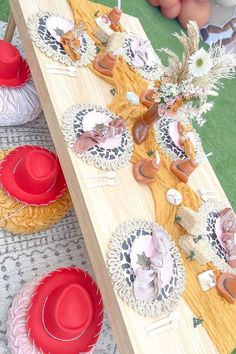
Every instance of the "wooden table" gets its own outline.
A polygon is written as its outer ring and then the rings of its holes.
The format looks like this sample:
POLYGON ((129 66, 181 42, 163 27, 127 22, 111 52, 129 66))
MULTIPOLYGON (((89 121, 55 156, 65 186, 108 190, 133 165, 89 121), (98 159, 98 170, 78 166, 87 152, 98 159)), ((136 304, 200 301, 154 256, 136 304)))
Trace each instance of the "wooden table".
MULTIPOLYGON (((182 325, 179 329, 166 332, 150 338, 145 335, 144 327, 153 322, 153 319, 141 317, 121 301, 114 290, 108 274, 106 263, 106 255, 110 238, 115 229, 122 223, 132 218, 145 218, 149 220, 154 220, 154 206, 151 194, 147 186, 137 184, 133 178, 130 164, 118 171, 118 183, 116 187, 106 187, 90 190, 86 189, 81 175, 94 172, 95 168, 84 163, 68 148, 64 140, 60 127, 63 114, 70 106, 76 103, 93 103, 105 107, 112 99, 109 85, 97 77, 87 68, 80 68, 80 77, 74 78, 46 74, 45 63, 53 63, 33 45, 28 33, 26 23, 29 16, 39 11, 51 11, 72 19, 72 13, 66 0, 33 0, 9 0, 13 16, 7 35, 9 40, 14 29, 14 18, 22 41, 48 124, 71 194, 80 225, 83 233, 87 248, 104 300, 114 334, 121 354, 150 354, 154 353, 163 354, 214 354, 218 352, 205 330, 200 326, 194 330, 192 323, 193 315, 186 303, 182 300, 179 307, 182 321, 182 325)), ((190 179, 190 185, 196 189, 200 187, 206 189, 214 187, 222 200, 229 204, 223 191, 208 161, 204 161, 192 175, 190 179)), ((123 24, 132 31, 141 35, 145 34, 138 19, 130 16, 124 15, 122 19, 123 24)))

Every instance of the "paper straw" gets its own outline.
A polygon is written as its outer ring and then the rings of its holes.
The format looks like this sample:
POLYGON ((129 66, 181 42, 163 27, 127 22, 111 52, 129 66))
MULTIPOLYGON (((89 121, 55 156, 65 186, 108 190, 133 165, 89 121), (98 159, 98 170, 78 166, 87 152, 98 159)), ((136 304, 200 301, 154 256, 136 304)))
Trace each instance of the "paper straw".
POLYGON ((118 0, 118 6, 117 4, 118 9, 121 9, 121 0, 118 0))
POLYGON ((205 155, 206 158, 212 156, 214 154, 211 152, 205 155))
POLYGON ((214 154, 211 152, 207 154, 201 158, 197 159, 195 159, 195 162, 198 163, 203 162, 201 161, 208 160, 206 159, 214 154))

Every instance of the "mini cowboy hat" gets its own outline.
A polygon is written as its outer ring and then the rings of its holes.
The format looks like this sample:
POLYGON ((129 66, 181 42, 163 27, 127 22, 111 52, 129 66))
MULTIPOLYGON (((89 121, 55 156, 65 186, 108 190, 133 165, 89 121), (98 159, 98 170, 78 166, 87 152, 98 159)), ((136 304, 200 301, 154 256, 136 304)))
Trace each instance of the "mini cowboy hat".
POLYGON ((50 151, 41 147, 35 146, 29 146, 25 145, 15 149, 10 152, 1 163, 0 182, 1 187, 12 197, 23 203, 30 205, 47 205, 52 203, 58 199, 65 191, 67 187, 59 161, 56 155, 50 151))
POLYGON ((7 153, 1 152, 0 157, 0 181, 0 211, 1 215, 0 220, 0 226, 14 233, 31 233, 45 229, 61 219, 69 210, 72 205, 66 183, 57 156, 52 152, 44 148, 36 146, 25 145, 14 149, 7 153))
POLYGON ((19 87, 27 83, 30 78, 30 72, 29 67, 27 63, 21 56, 17 48, 10 43, 0 39, 0 86, 15 87, 19 87))
POLYGON ((101 329, 103 321, 103 301, 99 290, 96 284, 88 273, 81 269, 77 268, 61 268, 45 276, 36 288, 31 300, 26 317, 26 325, 31 342, 35 344, 37 348, 46 354, 75 354, 83 352, 89 352, 97 342, 101 329))

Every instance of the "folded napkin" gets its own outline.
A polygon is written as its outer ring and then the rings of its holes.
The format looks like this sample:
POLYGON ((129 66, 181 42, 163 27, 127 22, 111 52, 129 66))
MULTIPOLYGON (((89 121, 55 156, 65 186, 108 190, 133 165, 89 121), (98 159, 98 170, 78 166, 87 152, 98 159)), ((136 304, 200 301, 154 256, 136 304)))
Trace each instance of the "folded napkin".
POLYGON ((226 208, 219 213, 221 218, 221 225, 222 233, 232 233, 232 234, 236 233, 236 216, 234 212, 231 208, 226 208))
POLYGON ((125 131, 126 127, 125 121, 123 120, 124 119, 120 117, 110 121, 108 125, 103 124, 97 124, 94 128, 94 129, 90 131, 86 131, 80 135, 80 136, 76 141, 74 146, 74 150, 79 153, 82 153, 88 150, 94 146, 103 143, 107 140, 114 137, 115 136, 121 134, 125 131))
POLYGON ((221 229, 222 233, 221 238, 224 244, 227 254, 227 261, 229 265, 233 268, 236 268, 236 240, 235 236, 236 230, 236 216, 234 212, 231 208, 226 208, 220 212, 220 221, 221 229))
POLYGON ((80 21, 75 24, 74 28, 70 31, 61 36, 61 45, 62 43, 64 49, 69 56, 73 61, 77 61, 81 58, 80 49, 80 38, 82 34, 85 29, 85 23, 81 21, 80 21))
POLYGON ((163 282, 162 275, 164 259, 170 252, 171 245, 171 241, 169 237, 164 230, 160 228, 157 224, 154 223, 152 233, 152 242, 149 246, 149 252, 147 252, 153 256, 147 257, 144 251, 142 255, 138 255, 138 266, 135 273, 136 276, 133 284, 134 294, 137 300, 152 301, 157 298, 162 286, 163 282))
POLYGON ((153 301, 156 297, 157 299, 159 287, 158 286, 158 279, 157 275, 155 271, 151 269, 143 269, 141 266, 137 268, 135 281, 134 282, 134 294, 137 300, 153 301))
POLYGON ((134 39, 131 43, 131 51, 133 55, 132 63, 135 68, 142 68, 146 66, 151 66, 155 64, 155 59, 153 51, 148 40, 140 39, 134 39))

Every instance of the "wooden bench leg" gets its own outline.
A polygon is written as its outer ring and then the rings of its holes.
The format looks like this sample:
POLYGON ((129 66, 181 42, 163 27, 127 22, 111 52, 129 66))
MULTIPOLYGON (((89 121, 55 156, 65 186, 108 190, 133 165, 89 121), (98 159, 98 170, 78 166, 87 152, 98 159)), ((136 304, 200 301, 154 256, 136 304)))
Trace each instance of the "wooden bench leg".
POLYGON ((4 39, 6 41, 11 42, 11 41, 13 37, 16 26, 16 24, 13 16, 11 12, 8 20, 8 23, 6 29, 4 39))

